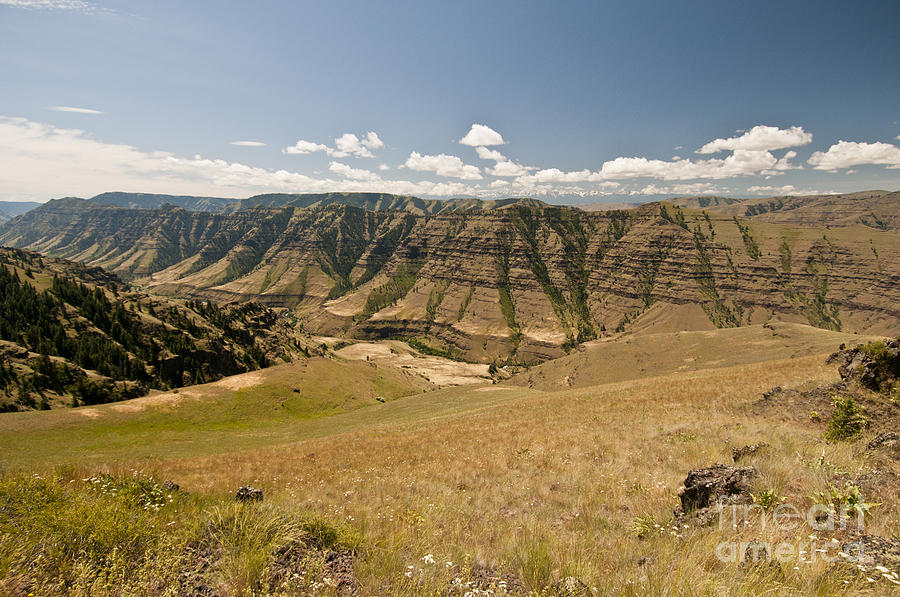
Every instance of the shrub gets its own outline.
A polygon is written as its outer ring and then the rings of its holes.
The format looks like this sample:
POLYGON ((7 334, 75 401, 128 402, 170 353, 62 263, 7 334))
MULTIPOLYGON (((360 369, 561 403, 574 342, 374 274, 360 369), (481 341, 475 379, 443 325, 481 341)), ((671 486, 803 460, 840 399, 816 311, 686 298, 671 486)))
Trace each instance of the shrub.
POLYGON ((835 409, 832 414, 825 435, 826 439, 834 441, 851 440, 857 438, 860 434, 862 430, 868 423, 867 419, 863 416, 861 409, 857 406, 852 397, 840 398, 835 396, 834 401, 835 409))
POLYGON ((892 351, 884 341, 876 341, 859 347, 866 355, 871 363, 867 367, 872 373, 874 377, 873 389, 890 392, 900 377, 900 357, 896 356, 896 351, 892 351))
POLYGON ((765 510, 771 509, 783 502, 784 498, 780 497, 773 489, 765 489, 757 495, 751 494, 754 503, 757 504, 765 510))
POLYGON ((643 539, 658 531, 661 527, 655 517, 651 515, 637 517, 633 520, 629 528, 632 533, 638 538, 643 539))
POLYGON ((821 491, 812 496, 812 500, 817 504, 825 505, 829 507, 833 515, 836 514, 843 508, 847 514, 861 514, 865 516, 869 515, 872 508, 881 504, 875 503, 865 502, 863 496, 859 487, 851 482, 847 482, 842 490, 832 486, 826 491, 821 491))

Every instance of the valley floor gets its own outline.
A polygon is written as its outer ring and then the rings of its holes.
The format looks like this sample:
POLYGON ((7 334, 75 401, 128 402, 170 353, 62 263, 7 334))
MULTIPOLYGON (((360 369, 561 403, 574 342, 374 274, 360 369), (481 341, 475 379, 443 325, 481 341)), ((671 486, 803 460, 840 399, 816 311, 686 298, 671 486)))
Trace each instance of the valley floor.
MULTIPOLYGON (((732 448, 765 441, 769 448, 740 462, 758 468, 752 491, 806 510, 817 493, 845 486, 843 480, 878 471, 880 477, 864 500, 877 504, 865 520, 865 532, 884 537, 900 537, 898 460, 865 448, 872 431, 856 442, 827 442, 823 437, 830 412, 796 412, 760 398, 769 388, 810 389, 838 382, 837 366, 825 363, 837 340, 809 329, 786 331, 788 349, 778 350, 751 328, 746 339, 726 329, 680 351, 691 367, 669 366, 663 354, 672 348, 661 342, 656 359, 646 344, 646 365, 604 380, 591 349, 570 355, 575 370, 560 359, 500 384, 485 383, 435 389, 420 375, 361 360, 311 360, 304 372, 291 364, 167 395, 84 409, 0 415, 0 463, 9 479, 22 474, 62 479, 72 492, 100 472, 119 478, 173 479, 183 491, 220 513, 239 486, 251 485, 264 491, 264 503, 241 508, 311 515, 351 534, 353 586, 359 595, 491 594, 716 595, 808 595, 887 594, 895 586, 880 573, 835 566, 816 557, 815 546, 845 535, 800 528, 784 532, 757 520, 744 528, 704 526, 674 518, 678 490, 689 470, 732 461, 732 448), (807 552, 775 567, 747 567, 717 558, 716 546, 755 540, 792 543, 807 552), (751 359, 746 341, 753 335, 761 343, 751 359), (702 352, 719 343, 716 358, 702 352)), ((330 593, 347 588, 328 567, 315 584, 300 579, 275 590, 262 582, 282 552, 273 537, 261 555, 248 548, 199 571, 212 595, 330 593), (263 558, 255 568, 246 564, 250 557, 263 558)), ((27 584, 7 528, 0 528, 0 589, 14 594, 27 584)), ((149 520, 158 535, 193 528, 185 513, 201 516, 185 501, 181 515, 162 506, 149 520)), ((85 566, 79 572, 91 578, 89 594, 117 594, 114 581, 85 566)), ((135 593, 147 592, 152 580, 133 579, 135 593)))

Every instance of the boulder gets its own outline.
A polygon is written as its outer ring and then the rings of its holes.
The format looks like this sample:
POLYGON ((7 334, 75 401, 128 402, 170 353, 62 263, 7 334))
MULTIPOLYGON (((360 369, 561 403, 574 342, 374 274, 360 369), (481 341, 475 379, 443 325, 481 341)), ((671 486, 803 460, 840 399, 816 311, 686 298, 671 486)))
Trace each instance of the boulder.
POLYGON ((873 535, 862 534, 843 544, 841 551, 849 555, 849 563, 859 564, 870 569, 879 566, 886 568, 895 573, 900 573, 900 539, 890 539, 873 535))
POLYGON ((779 393, 783 392, 783 388, 780 386, 775 386, 762 394, 763 399, 769 399, 779 393))
POLYGON ((870 441, 867 445, 867 450, 872 450, 888 448, 889 449, 900 449, 900 433, 894 432, 883 432, 870 441))
POLYGON ((248 486, 241 486, 238 490, 235 496, 235 501, 240 502, 257 502, 263 500, 263 494, 262 490, 248 486))
POLYGON ((701 524, 709 524, 719 511, 718 507, 722 505, 745 504, 752 502, 750 491, 750 480, 758 474, 755 466, 739 467, 716 464, 710 467, 691 470, 678 492, 682 504, 675 512, 676 517, 681 518, 690 514, 696 514, 701 524))
POLYGON ((732 448, 732 454, 733 462, 736 463, 741 459, 745 457, 754 455, 764 450, 769 445, 765 442, 759 442, 759 443, 748 445, 738 448, 732 448))
POLYGON ((856 381, 863 386, 874 391, 886 391, 890 389, 900 376, 900 340, 892 339, 881 342, 877 342, 842 351, 833 356, 835 360, 842 363, 839 367, 839 373, 844 382, 851 381, 856 381))

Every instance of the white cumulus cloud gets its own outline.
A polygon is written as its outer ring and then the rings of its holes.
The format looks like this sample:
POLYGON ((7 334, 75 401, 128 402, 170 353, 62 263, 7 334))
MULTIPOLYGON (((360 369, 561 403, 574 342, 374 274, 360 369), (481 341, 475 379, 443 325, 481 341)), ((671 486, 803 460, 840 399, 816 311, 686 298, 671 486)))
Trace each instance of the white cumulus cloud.
POLYGON ((735 150, 731 155, 723 159, 712 159, 695 161, 684 159, 670 161, 650 159, 642 157, 621 157, 605 162, 597 174, 601 179, 616 180, 635 178, 654 178, 662 180, 719 179, 757 174, 761 171, 773 168, 779 162, 770 152, 759 150, 735 150))
POLYGON ((501 177, 512 177, 521 176, 527 174, 528 168, 526 167, 511 161, 501 161, 496 163, 493 168, 486 169, 486 172, 491 175, 501 177))
POLYGON ((382 180, 376 173, 363 169, 354 168, 346 164, 338 162, 330 162, 329 166, 329 170, 346 178, 353 180, 376 182, 382 180))
POLYGON ((718 193, 722 193, 724 190, 710 183, 700 183, 665 185, 660 186, 652 183, 641 188, 631 190, 628 194, 633 196, 648 195, 706 195, 718 193))
POLYGON ((479 158, 486 160, 493 160, 498 162, 505 161, 507 159, 500 151, 496 150, 489 149, 483 146, 477 146, 476 149, 476 153, 479 158))
POLYGON ((257 141, 233 141, 229 143, 234 146, 251 147, 262 147, 266 145, 265 143, 257 141))
POLYGON ((479 168, 473 165, 466 165, 459 157, 444 154, 434 155, 423 155, 416 152, 412 152, 404 165, 408 168, 415 171, 426 171, 433 172, 440 176, 457 178, 465 180, 478 180, 482 178, 479 168))
POLYGON ((289 154, 308 154, 321 151, 334 158, 342 158, 350 156, 368 158, 374 157, 372 150, 383 148, 384 144, 375 132, 370 132, 361 138, 352 133, 346 133, 335 139, 334 147, 301 139, 293 146, 285 148, 283 152, 289 154))
POLYGON ((460 182, 389 180, 374 180, 375 173, 350 168, 345 165, 331 166, 329 170, 343 178, 319 178, 281 169, 273 170, 225 160, 199 157, 183 157, 166 151, 145 151, 129 145, 104 142, 79 129, 65 129, 25 119, 0 117, 0 199, 45 199, 50 197, 73 196, 89 197, 108 190, 239 197, 266 192, 337 192, 374 191, 420 196, 474 196, 483 192, 479 188, 460 182))
POLYGON ((480 159, 491 160, 496 162, 494 167, 486 169, 487 173, 494 176, 505 177, 515 177, 527 174, 529 170, 533 170, 533 168, 523 166, 510 160, 499 151, 489 149, 483 146, 477 146, 476 152, 480 159))
POLYGON ((745 150, 754 151, 769 151, 805 145, 811 142, 813 137, 811 133, 806 132, 802 127, 793 126, 788 129, 781 129, 772 126, 758 125, 738 137, 716 139, 706 144, 696 152, 700 154, 710 154, 725 151, 745 150))
POLYGON ((287 147, 283 150, 284 153, 289 154, 308 154, 320 151, 327 151, 329 148, 325 145, 312 142, 301 139, 297 141, 295 145, 287 147))
POLYGON ((871 164, 878 165, 885 165, 891 168, 900 168, 900 148, 888 143, 878 142, 874 143, 858 142, 851 142, 840 140, 824 152, 814 152, 807 162, 818 170, 834 171, 859 165, 871 164))
POLYGON ((335 139, 335 149, 329 149, 328 152, 330 156, 339 158, 351 156, 369 158, 375 157, 371 150, 383 148, 384 144, 375 132, 370 132, 361 138, 352 133, 347 133, 335 139))
POLYGON ((461 144, 475 147, 480 146, 492 146, 506 144, 501 134, 485 125, 479 124, 472 124, 470 131, 458 142, 461 144))

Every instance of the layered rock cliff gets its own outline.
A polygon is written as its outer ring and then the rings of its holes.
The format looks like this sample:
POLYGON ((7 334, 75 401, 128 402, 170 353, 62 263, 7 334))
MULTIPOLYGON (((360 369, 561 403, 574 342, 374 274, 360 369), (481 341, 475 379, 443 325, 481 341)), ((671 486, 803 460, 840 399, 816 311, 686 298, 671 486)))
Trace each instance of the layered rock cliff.
POLYGON ((724 199, 699 210, 664 202, 626 210, 587 212, 525 200, 447 203, 373 194, 342 203, 339 196, 275 196, 230 214, 190 212, 177 208, 134 210, 67 200, 52 202, 0 227, 0 242, 103 266, 158 293, 228 302, 258 301, 295 310, 309 332, 333 335, 414 338, 432 350, 479 360, 535 361, 556 356, 580 342, 625 330, 664 331, 739 326, 775 318, 846 331, 881 333, 894 332, 900 319, 900 244, 895 229, 866 217, 870 211, 879 222, 893 222, 890 199, 877 194, 868 213, 858 197, 850 196, 856 217, 833 217, 841 199, 798 202, 790 218, 724 199))

